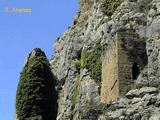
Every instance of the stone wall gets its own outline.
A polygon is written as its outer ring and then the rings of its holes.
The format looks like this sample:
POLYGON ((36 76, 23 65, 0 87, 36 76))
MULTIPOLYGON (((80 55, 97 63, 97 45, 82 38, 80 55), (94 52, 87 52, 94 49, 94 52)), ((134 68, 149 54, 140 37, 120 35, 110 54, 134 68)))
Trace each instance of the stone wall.
POLYGON ((119 89, 118 72, 118 61, 117 52, 117 48, 116 44, 113 44, 107 51, 103 59, 102 66, 103 66, 102 69, 102 79, 101 96, 101 102, 107 102, 114 101, 117 97, 118 95, 119 97, 119 89))
POLYGON ((140 47, 142 42, 140 41, 135 33, 130 31, 126 31, 124 32, 120 32, 116 34, 115 39, 111 46, 107 49, 103 59, 102 66, 102 80, 101 97, 101 101, 103 102, 107 102, 114 101, 116 100, 118 96, 123 95, 130 86, 134 83, 133 76, 133 65, 137 65, 137 74, 134 76, 138 77, 140 69, 141 64, 139 65, 140 62, 136 62, 139 60, 140 60, 138 55, 131 52, 129 51, 140 52, 137 46, 134 46, 136 44, 129 44, 131 43, 141 44, 139 45, 140 47), (137 41, 138 39, 138 43, 137 41))
POLYGON ((126 92, 127 87, 133 83, 132 74, 132 69, 133 63, 131 62, 127 53, 122 46, 123 42, 121 40, 125 38, 125 39, 129 39, 128 35, 126 34, 117 34, 117 40, 116 38, 117 46, 117 53, 118 59, 117 57, 118 61, 117 65, 118 67, 118 73, 119 89, 119 93, 120 95, 124 94, 125 90, 126 92))

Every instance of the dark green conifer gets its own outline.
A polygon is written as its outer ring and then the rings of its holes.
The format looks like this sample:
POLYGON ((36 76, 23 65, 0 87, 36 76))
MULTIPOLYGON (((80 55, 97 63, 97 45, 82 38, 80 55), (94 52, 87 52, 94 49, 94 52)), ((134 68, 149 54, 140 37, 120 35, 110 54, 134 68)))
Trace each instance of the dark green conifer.
POLYGON ((19 120, 28 120, 32 118, 36 120, 54 120, 56 119, 57 111, 57 102, 56 104, 57 98, 57 94, 55 90, 55 84, 56 80, 51 71, 49 62, 46 57, 45 53, 40 49, 39 48, 35 48, 30 54, 28 58, 27 62, 24 67, 22 71, 20 76, 20 80, 18 85, 16 99, 16 110, 17 116, 19 120))

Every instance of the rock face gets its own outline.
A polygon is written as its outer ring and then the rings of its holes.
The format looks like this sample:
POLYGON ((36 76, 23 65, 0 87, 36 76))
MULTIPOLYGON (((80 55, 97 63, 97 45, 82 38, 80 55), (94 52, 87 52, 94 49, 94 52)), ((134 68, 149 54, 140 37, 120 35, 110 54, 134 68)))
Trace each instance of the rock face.
POLYGON ((107 105, 103 104, 95 105, 91 107, 87 110, 86 111, 85 115, 83 116, 84 120, 111 120, 109 119, 114 120, 158 120, 160 119, 159 110, 160 100, 159 97, 160 94, 158 93, 160 92, 157 88, 153 87, 143 87, 143 88, 132 90, 128 92, 125 96, 121 98, 117 101, 107 105), (95 117, 94 119, 90 119, 90 115, 91 116, 95 117), (97 113, 97 115, 95 114, 93 112, 97 113), (97 117, 95 116, 99 116, 97 117))
POLYGON ((159 53, 160 49, 160 40, 159 35, 155 34, 157 35, 155 35, 152 37, 148 39, 147 44, 148 52, 147 50, 148 54, 148 57, 149 55, 148 60, 148 70, 149 80, 154 82, 158 82, 159 84, 160 80, 159 82, 160 76, 160 51, 159 53))
POLYGON ((64 33, 64 35, 58 38, 55 44, 54 56, 50 62, 52 66, 52 71, 58 80, 58 84, 57 88, 59 92, 59 98, 58 102, 59 104, 58 115, 57 120, 97 120, 98 117, 101 120, 106 120, 108 115, 110 118, 114 118, 122 120, 134 119, 139 120, 158 120, 160 117, 158 113, 160 113, 159 102, 159 89, 150 87, 138 89, 133 90, 127 93, 126 97, 120 99, 116 102, 111 104, 113 110, 108 109, 106 111, 101 108, 92 109, 92 104, 100 102, 100 87, 104 85, 98 84, 92 77, 89 70, 84 67, 80 67, 80 70, 77 69, 77 61, 83 62, 82 58, 84 50, 93 51, 95 43, 99 40, 103 50, 101 60, 103 61, 104 57, 103 56, 109 49, 114 43, 114 39, 117 32, 121 32, 131 30, 137 35, 138 39, 143 41, 142 47, 137 47, 140 45, 133 42, 134 41, 128 42, 124 40, 123 44, 121 44, 125 46, 125 51, 131 55, 131 61, 135 60, 139 66, 140 70, 140 73, 137 80, 134 82, 137 84, 146 83, 150 83, 150 85, 160 82, 160 66, 160 54, 159 56, 160 44, 159 40, 160 38, 160 0, 124 0, 115 10, 112 15, 108 15, 104 12, 103 7, 103 2, 100 0, 80 0, 80 7, 71 27, 64 33), (132 47, 133 43, 135 47, 132 47), (87 114, 85 118, 85 113, 87 114), (86 106, 90 106, 89 108, 86 106))

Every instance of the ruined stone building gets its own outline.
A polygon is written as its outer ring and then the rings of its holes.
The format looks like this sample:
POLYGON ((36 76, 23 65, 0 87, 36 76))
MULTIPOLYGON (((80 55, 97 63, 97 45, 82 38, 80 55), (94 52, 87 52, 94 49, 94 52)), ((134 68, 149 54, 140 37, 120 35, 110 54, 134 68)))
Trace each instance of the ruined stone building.
POLYGON ((109 46, 104 55, 104 57, 102 63, 102 78, 101 97, 101 102, 106 103, 111 102, 109 101, 114 101, 126 91, 130 85, 134 83, 140 72, 140 68, 141 69, 144 67, 146 54, 145 51, 145 45, 144 41, 139 38, 137 34, 131 31, 127 31, 125 32, 118 32, 115 37, 114 42, 109 46))

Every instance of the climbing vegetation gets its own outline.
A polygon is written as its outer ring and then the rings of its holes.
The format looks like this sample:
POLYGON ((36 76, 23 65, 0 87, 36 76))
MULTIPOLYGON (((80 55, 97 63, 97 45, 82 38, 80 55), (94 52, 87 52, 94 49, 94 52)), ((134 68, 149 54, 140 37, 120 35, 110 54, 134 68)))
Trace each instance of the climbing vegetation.
POLYGON ((105 13, 110 16, 112 15, 117 8, 123 1, 124 0, 102 0, 102 8, 105 13))
POLYGON ((16 99, 16 110, 17 116, 19 120, 51 120, 56 119, 57 109, 57 102, 56 104, 57 99, 57 95, 55 89, 55 79, 52 74, 49 63, 45 55, 45 53, 38 48, 33 50, 35 55, 31 55, 23 69, 20 76, 20 80, 18 85, 16 99))
POLYGON ((78 73, 80 69, 84 69, 84 68, 88 69, 89 74, 92 79, 95 80, 96 83, 100 85, 101 81, 101 74, 102 64, 101 57, 102 51, 102 47, 100 43, 100 41, 99 41, 94 45, 90 47, 94 49, 90 50, 87 48, 83 49, 81 53, 81 57, 80 60, 77 60, 76 65, 76 66, 78 73))
POLYGON ((91 52, 87 52, 86 50, 83 56, 86 56, 82 59, 84 59, 83 64, 84 67, 87 68, 92 79, 95 80, 96 83, 100 85, 101 79, 101 75, 102 63, 101 58, 102 48, 100 42, 101 41, 98 41, 91 52))

